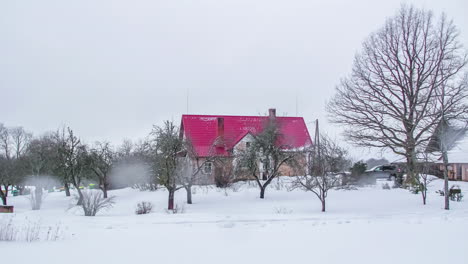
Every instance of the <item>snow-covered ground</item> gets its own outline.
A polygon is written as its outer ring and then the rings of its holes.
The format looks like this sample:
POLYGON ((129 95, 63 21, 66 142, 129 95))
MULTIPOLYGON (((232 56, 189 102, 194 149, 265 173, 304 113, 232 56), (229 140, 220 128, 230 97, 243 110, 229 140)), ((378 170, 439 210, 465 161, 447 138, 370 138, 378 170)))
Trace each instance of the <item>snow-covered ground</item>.
MULTIPOLYGON (((185 192, 181 189, 176 195, 177 205, 185 209, 185 213, 169 214, 165 211, 167 193, 162 189, 155 192, 141 192, 130 188, 112 191, 110 195, 116 196, 116 203, 113 208, 95 217, 85 217, 79 208, 68 209, 72 201, 61 193, 49 193, 40 211, 31 211, 28 200, 24 197, 11 197, 9 202, 15 206, 16 213, 12 215, 0 215, 0 222, 12 217, 15 224, 27 226, 26 222, 42 224, 42 237, 49 228, 59 226, 61 234, 59 241, 13 242, 0 242, 0 256, 9 263, 193 263, 401 263, 465 263, 468 259, 468 202, 451 202, 452 211, 443 211, 443 198, 434 192, 441 189, 443 182, 438 180, 431 183, 426 207, 422 205, 421 196, 401 189, 383 190, 380 185, 352 190, 334 190, 329 193, 326 213, 320 212, 321 205, 313 194, 297 190, 289 192, 275 183, 268 189, 264 200, 258 199, 259 191, 254 185, 243 184, 238 190, 225 191, 214 188, 197 188, 193 196, 194 205, 184 204, 185 192), (151 201, 154 205, 153 213, 146 215, 134 215, 135 205, 141 201, 151 201)), ((468 183, 457 182, 465 193, 468 188, 468 183)))

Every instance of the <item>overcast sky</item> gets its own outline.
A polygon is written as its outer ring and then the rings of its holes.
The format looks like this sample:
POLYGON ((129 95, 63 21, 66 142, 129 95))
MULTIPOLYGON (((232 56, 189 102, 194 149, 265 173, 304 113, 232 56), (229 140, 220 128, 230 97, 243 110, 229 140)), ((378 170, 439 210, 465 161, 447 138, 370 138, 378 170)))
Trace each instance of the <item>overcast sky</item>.
MULTIPOLYGON (((187 92, 189 97, 188 110, 190 114, 258 115, 266 113, 268 108, 275 107, 279 115, 296 116, 296 97, 298 114, 304 117, 312 133, 312 121, 318 117, 324 130, 339 138, 339 128, 327 123, 324 107, 339 80, 350 72, 354 54, 360 50, 361 44, 368 35, 382 26, 386 18, 395 14, 401 3, 397 0, 378 1, 246 0, 169 0, 165 1, 149 0, 40 0, 1 0, 0 5, 0 122, 8 126, 22 126, 36 134, 56 129, 61 125, 71 126, 80 137, 89 142, 105 139, 117 144, 125 138, 135 139, 144 137, 150 131, 153 124, 161 124, 163 120, 172 119, 179 124, 181 115, 187 112, 187 92)), ((432 10, 437 14, 444 12, 452 18, 461 31, 461 42, 468 47, 468 0, 427 1, 404 1, 432 10)), ((359 152, 353 148, 352 153, 359 158, 359 152)))

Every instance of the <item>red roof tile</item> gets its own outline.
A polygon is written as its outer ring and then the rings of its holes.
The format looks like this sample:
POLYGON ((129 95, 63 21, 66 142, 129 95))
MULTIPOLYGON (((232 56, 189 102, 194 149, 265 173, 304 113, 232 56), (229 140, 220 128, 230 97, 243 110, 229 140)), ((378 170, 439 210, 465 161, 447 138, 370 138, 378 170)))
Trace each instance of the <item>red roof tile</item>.
MULTIPOLYGON (((227 156, 229 154, 228 150, 232 149, 246 134, 250 133, 254 136, 262 132, 263 128, 269 117, 267 116, 234 116, 212 115, 182 115, 181 131, 186 137, 190 139, 198 156, 205 157, 213 153, 213 149, 217 155, 227 156), (213 144, 218 137, 218 118, 224 118, 224 138, 225 148, 213 148, 213 144)), ((292 149, 310 146, 312 142, 303 118, 301 117, 275 117, 279 126, 280 132, 283 136, 278 140, 278 145, 289 146, 286 148, 292 149)))

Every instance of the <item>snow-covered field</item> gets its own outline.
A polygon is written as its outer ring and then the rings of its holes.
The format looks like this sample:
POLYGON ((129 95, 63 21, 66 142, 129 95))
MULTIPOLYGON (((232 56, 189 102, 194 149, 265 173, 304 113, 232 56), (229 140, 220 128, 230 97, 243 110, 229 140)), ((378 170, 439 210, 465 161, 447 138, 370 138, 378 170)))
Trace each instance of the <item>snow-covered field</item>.
MULTIPOLYGON (((185 192, 181 189, 176 195, 177 204, 186 211, 178 214, 170 214, 165 211, 167 193, 162 189, 155 192, 141 192, 130 188, 112 191, 110 195, 116 196, 116 203, 113 208, 95 217, 83 217, 80 208, 68 209, 72 201, 61 193, 48 193, 41 211, 31 211, 28 200, 24 197, 11 197, 9 202, 15 206, 16 213, 12 215, 0 215, 0 221, 7 221, 11 216, 17 225, 27 226, 27 222, 40 223, 42 227, 41 236, 45 237, 49 227, 60 227, 60 237, 59 241, 13 242, 0 242, 0 256, 9 263, 193 263, 416 263, 468 263, 468 202, 451 202, 452 211, 443 211, 443 198, 434 192, 442 187, 443 181, 438 180, 431 183, 426 207, 422 205, 421 197, 401 189, 383 190, 380 185, 352 190, 334 190, 329 193, 326 213, 320 212, 320 203, 313 194, 297 190, 289 192, 285 188, 279 189, 273 184, 267 191, 265 200, 258 199, 259 191, 254 185, 243 184, 238 190, 225 191, 214 188, 198 188, 193 196, 194 205, 184 204, 185 192), (135 205, 141 201, 151 201, 154 205, 153 213, 146 215, 134 215, 135 205)), ((468 183, 458 183, 465 193, 468 188, 468 183)))

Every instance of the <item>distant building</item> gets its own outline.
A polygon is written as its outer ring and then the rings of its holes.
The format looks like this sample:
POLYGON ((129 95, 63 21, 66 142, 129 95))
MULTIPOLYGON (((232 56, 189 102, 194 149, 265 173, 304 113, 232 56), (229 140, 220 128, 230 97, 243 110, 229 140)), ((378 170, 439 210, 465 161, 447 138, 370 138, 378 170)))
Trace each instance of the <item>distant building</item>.
MULTIPOLYGON (((468 134, 464 138, 457 142, 457 144, 448 151, 449 171, 449 179, 453 180, 457 180, 468 181, 468 134)), ((443 170, 442 161, 440 157, 436 163, 440 165, 440 169, 443 170)))
MULTIPOLYGON (((445 137, 449 139, 446 144, 447 144, 449 150, 447 151, 449 164, 448 171, 448 176, 450 180, 457 180, 468 181, 468 135, 465 128, 457 128, 450 126, 446 123, 440 123, 436 129, 436 131, 440 131, 442 126, 446 126, 444 130, 446 134, 445 137)), ((443 171, 443 162, 441 153, 438 145, 439 140, 436 132, 430 140, 428 147, 427 152, 432 153, 435 157, 435 163, 439 168, 440 171, 443 171)))
MULTIPOLYGON (((212 157, 223 158, 228 161, 229 166, 233 167, 236 152, 243 150, 249 147, 254 140, 255 136, 262 132, 268 120, 274 120, 278 126, 281 136, 278 140, 277 144, 285 149, 285 151, 302 151, 313 144, 303 117, 276 117, 276 109, 269 109, 269 116, 237 116, 215 115, 183 115, 181 120, 180 137, 190 141, 193 147, 193 162, 204 163, 204 167, 201 171, 205 176, 206 183, 213 183, 216 176, 222 173, 226 169, 210 162, 202 162, 212 157)), ((281 169, 282 175, 293 175, 293 170, 285 165, 281 169)), ((225 162, 222 166, 227 166, 225 162)))

